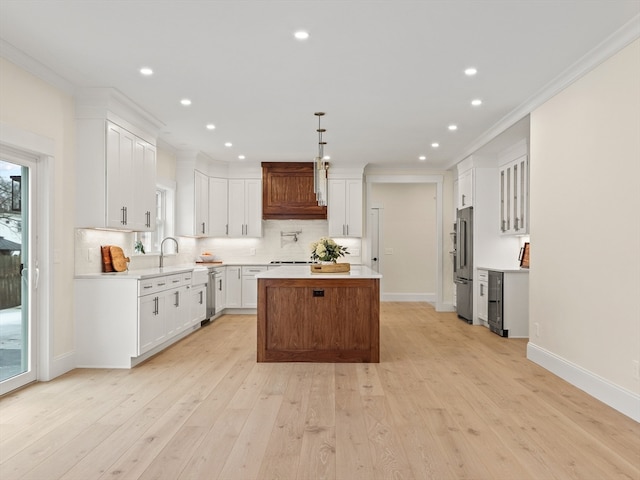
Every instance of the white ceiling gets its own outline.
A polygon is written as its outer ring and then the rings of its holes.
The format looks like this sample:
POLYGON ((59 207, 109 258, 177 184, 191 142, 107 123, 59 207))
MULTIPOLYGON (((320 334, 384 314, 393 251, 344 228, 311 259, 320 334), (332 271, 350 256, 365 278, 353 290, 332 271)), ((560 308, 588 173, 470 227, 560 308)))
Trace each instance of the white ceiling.
POLYGON ((325 152, 334 164, 360 163, 434 169, 448 167, 527 114, 527 105, 615 32, 639 23, 639 0, 495 0, 355 1, 57 0, 0 0, 0 35, 3 55, 15 60, 17 50, 56 73, 68 87, 115 87, 164 124, 159 137, 177 149, 198 150, 219 161, 238 162, 237 155, 245 154, 245 162, 310 160, 317 154, 316 111, 326 111, 322 126, 327 129, 325 152), (311 34, 306 42, 295 41, 292 34, 302 28, 311 34), (153 67, 154 75, 146 79, 137 72, 141 66, 153 67), (478 75, 468 78, 462 71, 471 65, 478 69, 478 75), (484 100, 480 108, 469 105, 474 97, 484 100), (178 102, 187 96, 193 103, 187 108, 178 102), (449 132, 447 125, 458 124, 458 131, 449 132), (204 128, 210 122, 217 126, 212 132, 204 128), (222 144, 233 141, 231 149, 222 144))

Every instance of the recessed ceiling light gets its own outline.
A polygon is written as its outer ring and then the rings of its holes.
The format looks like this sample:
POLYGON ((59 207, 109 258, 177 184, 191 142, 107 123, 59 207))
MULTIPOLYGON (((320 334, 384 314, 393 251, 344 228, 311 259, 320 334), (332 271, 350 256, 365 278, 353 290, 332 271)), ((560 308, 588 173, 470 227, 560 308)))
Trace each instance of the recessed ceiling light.
POLYGON ((305 40, 309 38, 309 33, 301 30, 302 31, 297 31, 294 33, 294 37, 298 40, 305 40))
POLYGON ((440 147, 439 146, 439 143, 435 142, 431 144, 431 147, 436 148, 440 147))
POLYGON ((478 106, 482 104, 482 100, 478 99, 475 99, 471 101, 471 105, 476 106, 478 106))
POLYGON ((143 67, 139 70, 141 74, 145 76, 149 76, 153 74, 153 70, 151 68, 147 67, 143 67))
POLYGON ((245 155, 240 155, 239 154, 238 159, 243 160, 246 158, 245 155))
POLYGON ((419 156, 419 160, 421 161, 425 161, 426 160, 426 156, 419 156))
POLYGON ((477 73, 477 69, 473 67, 468 67, 470 68, 465 69, 464 73, 468 76, 472 76, 476 74, 477 73))
POLYGON ((449 125, 448 128, 450 131, 454 131, 458 129, 457 125, 449 125))
POLYGON ((325 160, 329 160, 332 158, 328 155, 326 155, 322 158, 325 160))
POLYGON ((192 103, 190 99, 185 98, 180 101, 180 103, 184 106, 188 106, 192 103))
POLYGON ((232 143, 231 142, 227 142, 223 145, 226 147, 231 147, 232 145, 232 143))
POLYGON ((206 127, 209 130, 214 130, 216 128, 214 124, 207 124, 206 127))

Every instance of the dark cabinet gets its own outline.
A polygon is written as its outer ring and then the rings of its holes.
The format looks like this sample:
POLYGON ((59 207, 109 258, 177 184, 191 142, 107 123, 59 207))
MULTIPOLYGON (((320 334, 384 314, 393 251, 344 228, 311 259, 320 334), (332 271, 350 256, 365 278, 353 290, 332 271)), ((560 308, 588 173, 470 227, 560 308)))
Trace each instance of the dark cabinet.
POLYGON ((327 219, 327 207, 318 205, 314 191, 314 162, 262 162, 263 199, 263 219, 327 219))

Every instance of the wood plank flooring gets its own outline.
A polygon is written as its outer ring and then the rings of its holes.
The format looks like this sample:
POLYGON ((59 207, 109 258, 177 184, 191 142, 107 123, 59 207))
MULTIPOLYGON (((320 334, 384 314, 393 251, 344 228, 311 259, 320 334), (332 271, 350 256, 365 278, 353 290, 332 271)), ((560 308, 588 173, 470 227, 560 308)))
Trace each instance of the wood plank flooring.
POLYGON ((66 480, 143 479, 193 480, 430 479, 640 479, 640 425, 525 359, 526 340, 500 338, 483 327, 466 325, 453 314, 436 313, 428 303, 381 303, 381 363, 375 364, 256 363, 256 315, 224 316, 133 370, 100 370, 78 369, 48 383, 36 384, 0 399, 0 479, 66 480))

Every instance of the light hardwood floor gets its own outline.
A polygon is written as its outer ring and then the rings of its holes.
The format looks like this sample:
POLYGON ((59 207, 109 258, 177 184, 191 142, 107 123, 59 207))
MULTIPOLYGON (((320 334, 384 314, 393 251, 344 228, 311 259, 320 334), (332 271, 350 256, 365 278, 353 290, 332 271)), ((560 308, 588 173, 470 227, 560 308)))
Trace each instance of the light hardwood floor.
POLYGON ((26 479, 166 479, 170 480, 363 479, 640 479, 640 425, 525 359, 526 340, 503 339, 481 327, 468 326, 453 314, 439 314, 425 303, 382 303, 381 308, 381 362, 377 364, 352 364, 256 363, 256 316, 225 316, 133 370, 76 370, 51 382, 33 385, 0 400, 0 479, 26 479))

